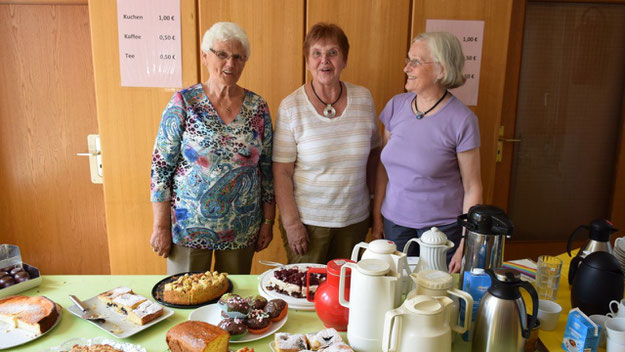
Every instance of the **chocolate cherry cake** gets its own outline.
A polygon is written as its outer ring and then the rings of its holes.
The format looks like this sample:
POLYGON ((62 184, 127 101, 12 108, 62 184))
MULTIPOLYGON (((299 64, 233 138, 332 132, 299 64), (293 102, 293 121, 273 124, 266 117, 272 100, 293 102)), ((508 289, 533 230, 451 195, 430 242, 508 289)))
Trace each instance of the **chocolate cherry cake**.
MULTIPOLYGON (((295 267, 279 269, 273 271, 273 276, 266 287, 267 290, 274 290, 280 293, 288 295, 297 298, 306 298, 306 278, 307 268, 302 268, 298 266, 293 266, 295 267)), ((311 273, 310 276, 310 285, 309 289, 311 299, 313 299, 319 284, 325 280, 325 274, 311 273)))

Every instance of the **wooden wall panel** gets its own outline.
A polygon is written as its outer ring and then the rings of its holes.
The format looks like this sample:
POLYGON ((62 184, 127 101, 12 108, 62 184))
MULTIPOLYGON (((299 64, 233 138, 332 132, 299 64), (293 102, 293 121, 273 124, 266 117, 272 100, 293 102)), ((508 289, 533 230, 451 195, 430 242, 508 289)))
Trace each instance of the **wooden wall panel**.
MULTIPOLYGON (((235 22, 244 28, 250 41, 251 54, 238 84, 255 92, 263 97, 268 103, 274 121, 281 100, 304 83, 304 64, 302 52, 304 33, 304 0, 261 0, 257 1, 237 0, 200 0, 199 5, 199 29, 198 40, 201 41, 204 32, 216 22, 223 21, 235 22)), ((258 258, 286 263, 286 256, 277 223, 274 227, 274 240, 268 248, 255 255, 251 273, 261 273, 269 268, 258 264, 258 258)), ((206 69, 202 67, 201 80, 205 81, 209 78, 206 69)))
POLYGON ((87 157, 78 157, 75 153, 87 151, 87 135, 98 133, 87 6, 23 5, 0 5, 0 113, 0 218, 0 243, 18 244, 24 261, 39 268, 43 274, 108 274, 109 268, 102 185, 91 184, 87 157))
POLYGON ((478 105, 471 108, 479 118, 481 137, 481 168, 485 203, 491 203, 493 199, 496 157, 496 148, 498 128, 500 124, 505 82, 508 48, 508 40, 511 22, 513 0, 477 0, 473 1, 453 0, 414 0, 413 12, 412 37, 424 31, 427 19, 474 20, 481 20, 485 22, 479 90, 478 105))
POLYGON ((340 1, 330 0, 308 0, 307 5, 306 29, 311 28, 316 22, 328 22, 337 24, 343 29, 347 36, 350 44, 350 51, 347 66, 340 79, 366 87, 371 91, 378 115, 386 104, 394 95, 404 92, 405 75, 403 71, 404 61, 409 47, 410 33, 410 0, 404 0, 389 1, 383 0, 344 0, 340 1))
MULTIPOLYGON (((153 253, 149 244, 152 227, 152 212, 149 198, 151 153, 162 111, 175 91, 181 88, 140 88, 120 86, 119 58, 116 3, 106 0, 90 0, 89 5, 94 63, 98 118, 101 138, 104 179, 104 196, 108 231, 111 274, 161 274, 165 272, 166 262, 153 253)), ((198 82, 197 25, 195 0, 181 0, 181 21, 183 85, 188 86, 198 82)))

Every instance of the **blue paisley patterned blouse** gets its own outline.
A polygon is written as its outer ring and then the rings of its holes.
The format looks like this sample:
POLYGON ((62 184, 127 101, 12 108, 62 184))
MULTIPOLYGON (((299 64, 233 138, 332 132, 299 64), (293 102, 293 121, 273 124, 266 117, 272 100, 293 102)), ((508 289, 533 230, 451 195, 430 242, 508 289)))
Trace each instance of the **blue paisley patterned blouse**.
POLYGON ((200 83, 174 94, 164 111, 154 146, 151 171, 151 202, 171 201, 172 235, 174 243, 182 246, 201 249, 239 249, 254 244, 262 222, 262 203, 273 203, 273 188, 271 168, 272 142, 272 128, 268 105, 260 96, 247 90, 240 113, 228 126, 221 119, 206 95, 200 83))

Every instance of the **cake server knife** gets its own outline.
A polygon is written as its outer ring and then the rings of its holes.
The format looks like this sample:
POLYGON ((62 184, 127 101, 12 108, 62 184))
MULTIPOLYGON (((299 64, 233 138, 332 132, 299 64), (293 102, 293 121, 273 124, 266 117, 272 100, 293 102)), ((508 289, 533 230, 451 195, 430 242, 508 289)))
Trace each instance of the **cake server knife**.
POLYGON ((259 263, 264 265, 271 266, 275 267, 282 268, 286 265, 281 263, 266 260, 260 259, 258 261, 259 263))
POLYGON ((79 299, 75 296, 73 295, 69 295, 69 297, 76 305, 82 312, 81 316, 79 316, 83 319, 91 321, 98 323, 102 323, 106 321, 105 320, 101 315, 96 315, 89 313, 89 308, 79 299))

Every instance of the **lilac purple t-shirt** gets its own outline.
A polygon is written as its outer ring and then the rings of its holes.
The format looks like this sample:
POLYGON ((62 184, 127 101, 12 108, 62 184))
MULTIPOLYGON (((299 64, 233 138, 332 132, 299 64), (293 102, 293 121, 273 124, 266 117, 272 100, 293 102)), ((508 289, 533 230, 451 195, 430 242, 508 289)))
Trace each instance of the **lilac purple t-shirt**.
POLYGON ((388 102, 380 116, 381 121, 390 133, 390 139, 382 151, 381 160, 385 167, 389 179, 381 211, 384 217, 396 224, 412 228, 421 228, 452 223, 456 221, 458 215, 462 214, 464 191, 457 157, 457 153, 480 147, 480 139, 478 121, 476 115, 454 96, 436 113, 426 115, 423 119, 417 120, 410 105, 416 94, 410 92, 397 95, 388 102))

